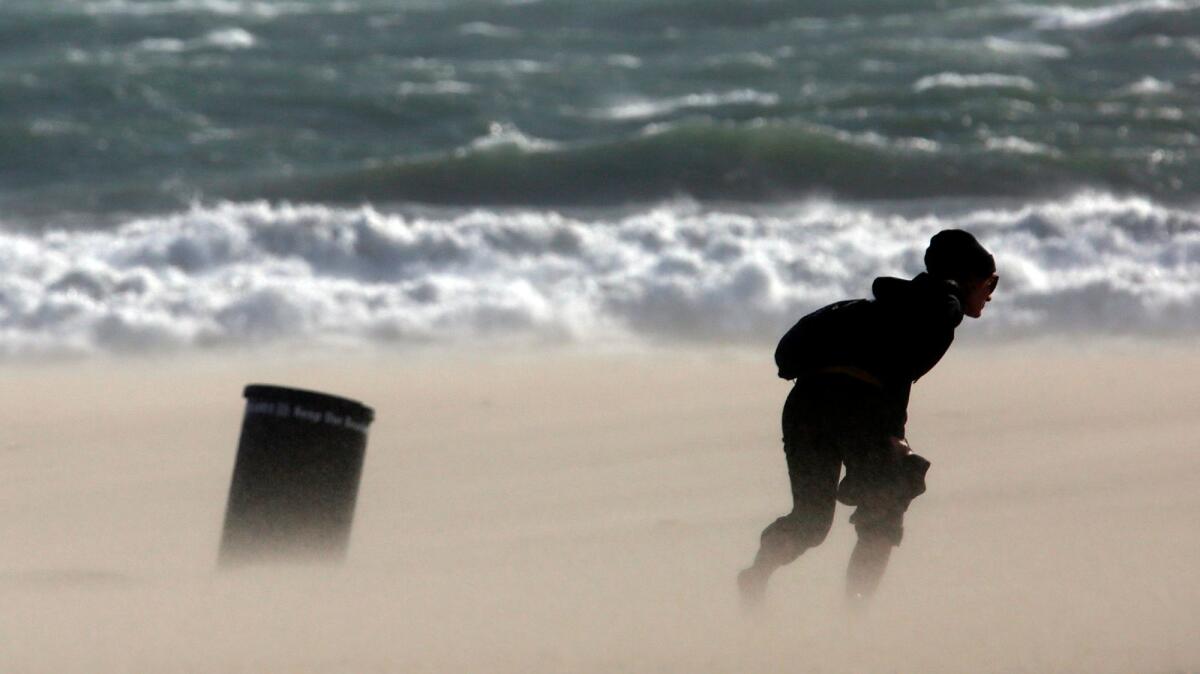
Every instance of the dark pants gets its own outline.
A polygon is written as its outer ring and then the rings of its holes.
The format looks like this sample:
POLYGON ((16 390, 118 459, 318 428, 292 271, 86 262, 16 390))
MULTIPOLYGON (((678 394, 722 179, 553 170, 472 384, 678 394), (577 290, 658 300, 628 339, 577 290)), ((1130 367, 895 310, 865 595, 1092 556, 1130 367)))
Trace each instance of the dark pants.
POLYGON ((837 500, 857 507, 850 519, 861 539, 882 539, 899 546, 903 533, 903 516, 911 500, 924 490, 924 473, 929 464, 915 455, 901 456, 892 445, 893 427, 886 415, 887 408, 882 393, 868 384, 844 376, 834 375, 796 384, 785 404, 782 422, 784 448, 793 499, 792 512, 776 520, 763 531, 759 556, 776 565, 788 564, 809 548, 821 544, 830 530, 837 500), (843 463, 846 467, 846 477, 838 484, 843 463))

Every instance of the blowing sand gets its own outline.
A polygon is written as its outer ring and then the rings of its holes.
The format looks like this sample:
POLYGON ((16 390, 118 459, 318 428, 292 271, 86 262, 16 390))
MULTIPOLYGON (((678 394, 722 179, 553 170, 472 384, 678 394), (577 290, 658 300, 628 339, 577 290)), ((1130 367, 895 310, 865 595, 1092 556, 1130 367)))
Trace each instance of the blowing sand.
POLYGON ((747 617, 738 606, 733 576, 752 558, 760 529, 789 506, 777 421, 788 384, 774 378, 768 354, 715 350, 629 354, 511 354, 489 359, 426 355, 195 358, 2 366, 0 401, 0 672, 119 672, 355 672, 1089 672, 1200 672, 1200 349, 1117 343, 1079 353, 1067 347, 959 346, 915 390, 908 435, 915 449, 933 461, 928 490, 909 510, 906 535, 875 602, 865 614, 849 616, 842 603, 843 573, 854 535, 841 508, 828 541, 776 575, 761 614, 747 617), (241 387, 252 381, 307 387, 360 399, 376 409, 348 560, 338 567, 266 566, 219 573, 214 565, 242 411, 241 387))

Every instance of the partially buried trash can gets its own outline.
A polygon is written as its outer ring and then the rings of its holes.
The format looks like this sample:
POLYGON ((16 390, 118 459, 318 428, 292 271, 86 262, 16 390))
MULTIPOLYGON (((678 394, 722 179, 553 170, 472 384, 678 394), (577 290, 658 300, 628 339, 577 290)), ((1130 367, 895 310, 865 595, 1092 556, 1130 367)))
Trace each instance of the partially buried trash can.
POLYGON ((312 391, 253 383, 245 388, 246 407, 227 506, 219 558, 221 565, 266 558, 295 558, 336 561, 344 557, 349 538, 365 451, 368 427, 374 416, 372 409, 356 401, 312 391))

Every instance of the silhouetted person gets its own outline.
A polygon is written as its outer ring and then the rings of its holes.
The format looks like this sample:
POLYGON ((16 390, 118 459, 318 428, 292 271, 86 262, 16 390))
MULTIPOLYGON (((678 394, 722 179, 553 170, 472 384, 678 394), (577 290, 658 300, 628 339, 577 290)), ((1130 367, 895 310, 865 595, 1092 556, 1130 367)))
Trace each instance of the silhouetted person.
POLYGON ((847 571, 847 594, 852 603, 867 599, 878 586, 893 547, 901 543, 904 513, 912 499, 925 491, 924 477, 929 463, 912 452, 904 438, 911 384, 930 370, 946 352, 964 315, 979 318, 998 281, 994 259, 969 233, 961 230, 944 230, 933 237, 925 254, 926 271, 911 280, 882 277, 873 282, 874 300, 849 300, 832 304, 802 318, 782 339, 776 354, 780 377, 797 380, 784 405, 782 420, 783 439, 794 509, 764 529, 754 563, 738 575, 739 589, 748 604, 761 600, 771 573, 823 541, 832 524, 836 500, 856 508, 850 519, 859 535, 847 571), (846 465, 846 476, 838 485, 842 464, 846 465))

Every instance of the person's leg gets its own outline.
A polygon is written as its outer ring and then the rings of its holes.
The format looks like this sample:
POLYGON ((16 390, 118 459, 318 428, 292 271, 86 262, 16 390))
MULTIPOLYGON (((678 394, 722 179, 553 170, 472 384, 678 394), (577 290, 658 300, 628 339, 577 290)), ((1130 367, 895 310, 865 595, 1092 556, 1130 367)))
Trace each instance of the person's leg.
POLYGON ((841 464, 839 455, 811 429, 791 428, 785 436, 785 450, 794 507, 790 513, 777 519, 762 532, 759 549, 752 565, 739 574, 738 583, 744 599, 749 603, 754 603, 761 599, 771 574, 780 567, 792 562, 806 550, 823 542, 831 527, 836 501, 836 490, 841 464))
POLYGON ((846 591, 848 600, 855 604, 863 603, 870 599, 878 587, 887 566, 892 549, 895 545, 891 539, 884 535, 860 535, 851 556, 847 571, 847 580, 846 591))
POLYGON ((861 605, 871 598, 878 587, 887 567, 892 548, 899 545, 903 536, 903 518, 909 504, 924 488, 923 475, 929 463, 914 455, 903 455, 906 446, 897 446, 885 437, 864 436, 854 439, 846 454, 847 474, 839 488, 839 501, 857 507, 850 520, 855 526, 858 538, 847 568, 846 594, 850 603, 861 605), (919 485, 908 463, 922 463, 919 485))
POLYGON ((892 549, 900 544, 903 536, 903 518, 909 500, 894 498, 886 492, 871 494, 860 504, 850 519, 855 526, 858 539, 848 564, 846 591, 847 599, 853 604, 863 604, 871 598, 878 587, 886 569, 892 549))

